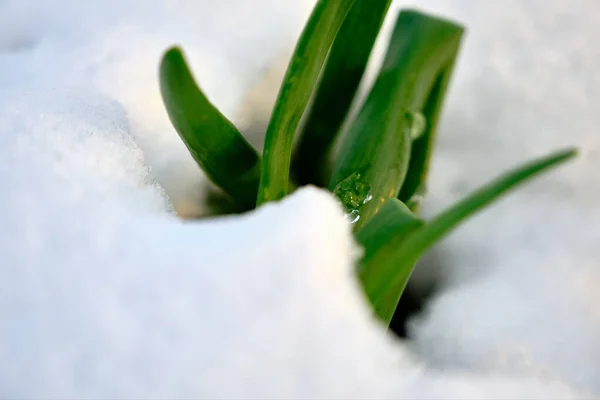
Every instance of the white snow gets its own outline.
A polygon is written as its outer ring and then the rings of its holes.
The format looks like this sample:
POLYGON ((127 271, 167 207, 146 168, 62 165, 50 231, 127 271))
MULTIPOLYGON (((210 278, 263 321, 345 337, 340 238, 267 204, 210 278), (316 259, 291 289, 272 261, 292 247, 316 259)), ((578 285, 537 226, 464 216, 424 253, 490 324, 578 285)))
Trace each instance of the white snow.
POLYGON ((501 5, 471 1, 421 1, 416 4, 464 22, 469 30, 442 124, 426 210, 433 213, 514 163, 563 145, 577 144, 584 151, 579 160, 526 188, 468 223, 429 255, 414 278, 417 287, 435 280, 440 289, 423 314, 412 320, 410 341, 395 340, 372 318, 351 270, 358 251, 335 201, 323 191, 307 187, 278 204, 269 205, 247 215, 184 223, 174 214, 203 214, 202 199, 206 182, 174 132, 162 107, 156 74, 159 57, 168 44, 182 44, 200 83, 217 105, 245 128, 261 120, 276 87, 252 87, 265 70, 288 54, 313 1, 240 0, 148 1, 7 0, 0 2, 0 222, 0 398, 204 398, 587 398, 600 396, 600 311, 597 239, 600 220, 600 193, 593 178, 598 165, 598 116, 591 108, 600 101, 598 31, 593 21, 599 6, 595 1, 505 1, 501 5))

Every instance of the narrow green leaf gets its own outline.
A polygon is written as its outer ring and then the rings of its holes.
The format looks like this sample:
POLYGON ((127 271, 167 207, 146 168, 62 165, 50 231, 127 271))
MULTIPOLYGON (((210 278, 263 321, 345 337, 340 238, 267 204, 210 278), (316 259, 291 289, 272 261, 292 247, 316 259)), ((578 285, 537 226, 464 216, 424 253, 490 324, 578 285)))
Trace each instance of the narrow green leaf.
POLYGON ((441 68, 429 93, 425 104, 423 108, 422 113, 427 122, 425 130, 422 136, 413 141, 411 148, 411 153, 409 165, 405 180, 401 188, 398 198, 407 205, 408 203, 411 210, 416 211, 420 203, 420 199, 423 198, 426 190, 426 182, 433 144, 435 140, 435 136, 442 110, 443 103, 454 67, 458 53, 458 47, 457 52, 448 60, 446 65, 441 68))
POLYGON ((267 130, 263 155, 263 167, 261 174, 257 205, 270 201, 281 199, 288 193, 292 146, 294 137, 300 120, 308 103, 331 45, 351 6, 355 0, 319 0, 314 9, 301 36, 289 65, 274 108, 267 130))
MULTIPOLYGON (((358 243, 362 245, 364 250, 364 254, 358 269, 358 275, 363 286, 369 287, 372 281, 377 281, 382 273, 382 268, 386 265, 371 263, 370 260, 374 257, 391 241, 399 243, 412 232, 422 226, 424 222, 413 214, 408 207, 396 198, 391 198, 384 204, 379 212, 357 232, 355 236, 358 243)), ((393 315, 397 302, 380 303, 378 310, 380 314, 387 315, 393 315)), ((415 265, 411 264, 401 264, 396 271, 397 274, 410 274, 415 265)))
POLYGON ((423 119, 422 113, 440 75, 445 73, 456 57, 463 31, 462 27, 451 22, 410 10, 400 12, 384 62, 376 81, 362 108, 350 126, 337 158, 329 187, 332 191, 350 177, 357 177, 361 185, 371 187, 371 201, 365 202, 360 208, 360 218, 355 225, 355 230, 371 219, 388 199, 397 197, 407 174, 413 138, 418 137, 430 122, 423 119))
POLYGON ((368 280, 363 279, 364 289, 376 312, 383 320, 389 323, 393 315, 394 310, 412 272, 413 267, 421 255, 466 219, 482 209, 518 185, 563 162, 575 156, 577 152, 571 148, 528 163, 509 172, 484 186, 422 226, 412 231, 408 236, 400 235, 390 240, 369 258, 364 260, 361 267, 362 272, 377 269, 377 274, 371 274, 368 280))
POLYGON ((195 160, 211 180, 235 201, 249 209, 255 205, 260 176, 260 157, 253 147, 249 144, 233 124, 215 108, 197 86, 180 49, 174 46, 164 54, 160 66, 160 86, 163 99, 170 119, 179 135, 195 160))
MULTIPOLYGON (((397 199, 393 198, 387 201, 378 213, 355 234, 356 241, 364 247, 363 263, 370 260, 380 249, 392 240, 398 241, 409 233, 422 226, 424 222, 412 213, 408 207, 397 199)), ((361 274, 366 277, 376 270, 367 271, 360 267, 361 274)))
POLYGON ((300 134, 293 161, 293 166, 297 180, 302 184, 315 184, 319 186, 326 186, 331 149, 337 135, 350 108, 368 63, 369 58, 380 29, 392 0, 357 1, 350 10, 336 37, 329 54, 314 96, 314 100, 300 134))

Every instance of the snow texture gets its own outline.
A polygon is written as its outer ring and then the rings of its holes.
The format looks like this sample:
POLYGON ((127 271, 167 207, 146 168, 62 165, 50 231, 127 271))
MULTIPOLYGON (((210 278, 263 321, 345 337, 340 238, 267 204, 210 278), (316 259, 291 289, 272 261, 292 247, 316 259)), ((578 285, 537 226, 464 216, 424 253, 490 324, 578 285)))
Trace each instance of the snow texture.
POLYGON ((501 3, 451 0, 423 0, 412 4, 463 22, 469 29, 442 122, 425 212, 433 214, 504 169, 526 159, 566 145, 577 145, 583 151, 577 162, 537 181, 469 222, 426 257, 414 278, 415 291, 433 284, 438 289, 424 312, 411 321, 411 340, 395 340, 373 319, 351 270, 360 253, 335 201, 324 191, 306 187, 282 202, 239 216, 183 223, 176 215, 201 215, 206 182, 172 129, 161 102, 156 75, 159 56, 169 44, 181 43, 204 90, 223 112, 245 128, 264 122, 282 68, 272 68, 260 84, 260 76, 287 56, 311 8, 313 1, 240 0, 148 1, 3 0, 0 6, 0 182, 4 190, 0 206, 0 398, 532 398, 600 398, 600 299, 596 288, 600 282, 599 258, 600 191, 594 179, 598 164, 600 118, 592 107, 600 102, 600 50, 596 45, 600 32, 593 20, 600 10, 597 1, 505 1, 501 3))

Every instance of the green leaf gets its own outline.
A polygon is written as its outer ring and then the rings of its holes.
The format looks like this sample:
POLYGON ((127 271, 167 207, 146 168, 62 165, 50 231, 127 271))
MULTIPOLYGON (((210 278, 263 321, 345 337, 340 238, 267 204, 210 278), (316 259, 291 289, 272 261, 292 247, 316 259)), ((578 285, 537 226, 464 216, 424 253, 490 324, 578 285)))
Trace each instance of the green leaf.
POLYGON ((371 219, 388 199, 397 197, 408 172, 413 137, 419 137, 423 128, 431 121, 423 121, 422 113, 441 75, 447 73, 457 54, 463 31, 462 27, 451 22, 409 10, 400 13, 382 66, 376 81, 362 108, 350 126, 347 135, 342 143, 334 168, 329 188, 334 191, 337 186, 352 176, 358 177, 361 184, 370 187, 372 199, 360 207, 360 219, 355 223, 355 230, 371 219))
MULTIPOLYGON (((422 220, 413 214, 409 208, 395 197, 387 201, 378 213, 355 234, 356 241, 364 247, 363 263, 369 261, 384 246, 392 240, 399 240, 424 224, 422 220)), ((378 272, 374 269, 367 271, 360 267, 361 276, 367 277, 371 274, 378 272)))
POLYGON ((160 86, 163 99, 170 119, 176 130, 197 163, 205 172, 211 181, 218 186, 235 201, 248 209, 254 207, 259 183, 261 163, 258 153, 245 139, 233 124, 215 108, 197 86, 180 49, 174 46, 164 54, 160 66, 160 86))
POLYGON ((283 81, 267 130, 263 155, 263 167, 261 174, 257 205, 270 201, 281 199, 288 193, 292 146, 294 137, 300 120, 308 103, 331 45, 351 6, 355 0, 319 0, 315 7, 299 40, 283 81))
MULTIPOLYGON (((364 255, 359 265, 358 274, 362 284, 366 287, 370 287, 373 281, 376 282, 384 271, 385 264, 375 264, 370 261, 381 251, 385 251, 385 246, 392 241, 399 243, 411 233, 422 226, 424 222, 413 214, 408 207, 396 198, 392 198, 387 201, 376 215, 357 232, 355 236, 357 241, 364 248, 364 255)), ((397 303, 388 303, 384 304, 380 304, 379 310, 380 314, 393 315, 397 303)), ((395 272, 398 275, 404 275, 409 276, 415 264, 399 264, 395 272)))
POLYGON ((575 156, 577 152, 571 148, 528 163, 509 172, 484 186, 433 219, 406 235, 402 234, 392 238, 363 261, 361 265, 361 271, 363 275, 369 274, 367 279, 362 279, 364 289, 378 316, 388 323, 391 319, 395 308, 412 272, 413 267, 421 255, 465 220, 517 186, 547 170, 575 156))
POLYGON ((440 70, 429 93, 422 111, 423 116, 427 122, 423 135, 413 141, 411 148, 411 155, 407 174, 400 191, 398 198, 405 203, 414 211, 418 208, 420 199, 424 196, 426 188, 426 180, 428 172, 428 168, 435 136, 442 110, 443 103, 454 67, 458 52, 458 47, 456 52, 440 70))
POLYGON ((313 104, 307 114, 306 120, 300 134, 293 161, 293 166, 297 180, 302 184, 315 184, 321 186, 326 186, 331 149, 337 135, 350 108, 368 63, 376 39, 392 0, 357 1, 349 12, 336 37, 329 54, 314 96, 313 104))

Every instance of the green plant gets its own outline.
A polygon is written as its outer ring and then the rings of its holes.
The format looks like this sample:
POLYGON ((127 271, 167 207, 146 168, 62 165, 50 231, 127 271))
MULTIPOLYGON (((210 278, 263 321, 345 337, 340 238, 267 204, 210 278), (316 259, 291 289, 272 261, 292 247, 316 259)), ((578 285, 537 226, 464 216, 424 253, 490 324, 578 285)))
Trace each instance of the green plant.
POLYGON ((216 109, 196 85, 180 49, 173 47, 166 52, 160 65, 160 82, 163 98, 172 123, 192 155, 211 180, 242 210, 248 210, 267 202, 281 199, 300 185, 312 184, 328 188, 339 200, 354 228, 356 240, 365 247, 365 254, 356 270, 376 314, 388 324, 419 257, 461 222, 519 184, 576 155, 574 150, 565 150, 519 167, 485 186, 431 220, 425 222, 417 216, 418 200, 424 195, 427 170, 444 98, 463 35, 463 27, 450 21, 411 10, 399 12, 386 55, 376 80, 355 116, 348 115, 369 60, 374 44, 392 0, 319 0, 300 38, 284 79, 268 126, 262 159, 231 122, 216 109), (333 155, 333 145, 338 138, 341 142, 339 154, 333 155), (294 136, 299 133, 298 145, 293 153, 294 136), (306 116, 306 123, 300 127, 301 116, 306 116), (291 175, 298 181, 290 182, 291 175))

